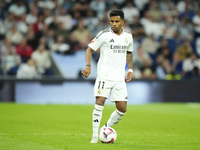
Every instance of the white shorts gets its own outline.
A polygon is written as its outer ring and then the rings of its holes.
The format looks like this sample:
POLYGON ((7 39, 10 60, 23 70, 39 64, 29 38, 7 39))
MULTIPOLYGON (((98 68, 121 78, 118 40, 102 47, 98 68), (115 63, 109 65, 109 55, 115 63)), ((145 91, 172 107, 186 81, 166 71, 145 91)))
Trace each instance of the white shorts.
POLYGON ((125 81, 118 82, 114 81, 110 81, 97 77, 94 88, 94 93, 95 97, 99 96, 108 98, 109 94, 110 96, 110 100, 111 102, 120 101, 127 101, 127 90, 125 81))

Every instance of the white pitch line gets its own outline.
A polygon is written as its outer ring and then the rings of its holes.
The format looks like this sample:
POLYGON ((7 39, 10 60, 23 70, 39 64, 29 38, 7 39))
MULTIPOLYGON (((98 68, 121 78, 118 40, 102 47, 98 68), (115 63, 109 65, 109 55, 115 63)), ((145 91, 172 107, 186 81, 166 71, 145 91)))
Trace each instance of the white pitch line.
POLYGON ((67 135, 74 136, 78 136, 83 135, 81 136, 87 135, 83 133, 77 134, 79 133, 0 133, 0 135, 67 135))

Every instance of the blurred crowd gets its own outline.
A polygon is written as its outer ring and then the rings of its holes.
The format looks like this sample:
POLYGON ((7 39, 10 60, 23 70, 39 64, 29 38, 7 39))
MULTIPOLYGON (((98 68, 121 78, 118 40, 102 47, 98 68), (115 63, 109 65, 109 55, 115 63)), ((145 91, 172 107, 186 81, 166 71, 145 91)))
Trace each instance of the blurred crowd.
MULTIPOLYGON (((88 44, 97 33, 102 30, 110 27, 109 22, 109 13, 111 9, 122 9, 125 14, 125 22, 123 28, 130 31, 134 38, 134 45, 133 58, 134 72, 133 76, 137 79, 165 79, 169 80, 173 79, 177 80, 182 79, 196 79, 200 77, 200 0, 110 0, 1 0, 0 7, 0 51, 1 75, 13 75, 19 78, 36 78, 44 76, 54 76, 51 68, 52 62, 49 52, 54 52, 63 55, 72 55, 78 51, 82 50, 86 50, 88 44)), ((99 58, 99 51, 93 53, 93 57, 97 62, 99 58)))

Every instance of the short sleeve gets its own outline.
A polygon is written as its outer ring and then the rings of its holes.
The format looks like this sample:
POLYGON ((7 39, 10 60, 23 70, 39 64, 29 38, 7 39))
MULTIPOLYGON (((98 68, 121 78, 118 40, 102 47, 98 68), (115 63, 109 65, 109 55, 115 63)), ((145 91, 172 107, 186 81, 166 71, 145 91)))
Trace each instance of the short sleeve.
POLYGON ((130 42, 128 46, 128 47, 127 51, 132 52, 133 50, 133 39, 131 34, 130 42))
POLYGON ((99 32, 96 36, 88 45, 89 47, 96 51, 102 44, 102 38, 101 34, 102 36, 102 32, 103 31, 99 32))

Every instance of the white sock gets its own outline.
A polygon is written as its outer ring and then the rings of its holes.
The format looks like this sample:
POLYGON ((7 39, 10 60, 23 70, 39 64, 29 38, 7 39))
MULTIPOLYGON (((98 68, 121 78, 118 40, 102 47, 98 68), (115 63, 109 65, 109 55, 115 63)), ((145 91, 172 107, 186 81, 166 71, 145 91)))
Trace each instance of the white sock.
POLYGON ((93 137, 98 137, 98 132, 100 124, 100 122, 102 117, 102 113, 104 106, 102 106, 95 104, 95 106, 93 112, 93 137))
POLYGON ((116 109, 111 115, 108 121, 105 126, 110 127, 114 126, 116 124, 121 120, 125 113, 121 112, 116 109))

